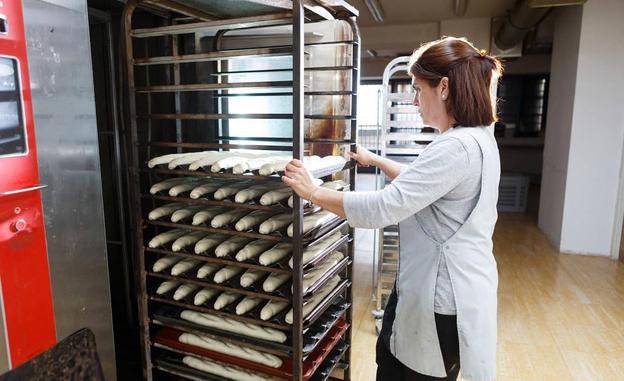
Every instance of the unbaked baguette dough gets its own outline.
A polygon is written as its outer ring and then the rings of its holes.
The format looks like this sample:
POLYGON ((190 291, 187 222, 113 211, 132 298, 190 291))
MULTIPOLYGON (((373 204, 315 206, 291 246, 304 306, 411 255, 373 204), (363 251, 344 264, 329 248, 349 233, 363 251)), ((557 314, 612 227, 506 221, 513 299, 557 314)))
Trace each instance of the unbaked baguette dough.
POLYGON ((272 190, 274 190, 285 187, 282 183, 275 183, 273 184, 259 184, 248 187, 237 192, 234 199, 235 203, 245 203, 249 201, 253 200, 272 190))
POLYGON ((222 170, 226 170, 236 165, 249 160, 249 158, 242 156, 233 156, 221 159, 212 164, 211 169, 210 167, 211 172, 216 173, 220 172, 222 170))
POLYGON ((194 251, 197 254, 201 254, 206 252, 216 247, 221 243, 231 237, 231 236, 224 234, 211 234, 206 237, 202 239, 195 244, 194 251))
POLYGON ((259 233, 264 234, 269 234, 289 225, 292 221, 292 214, 288 213, 282 213, 284 214, 279 214, 272 217, 261 223, 259 227, 259 233))
POLYGON ((239 367, 222 363, 218 363, 210 360, 191 356, 185 356, 182 360, 184 364, 190 367, 206 373, 212 374, 229 380, 238 381, 284 381, 281 379, 262 375, 256 372, 239 367))
POLYGON ((195 346, 216 352, 247 360, 274 368, 278 368, 282 366, 283 362, 280 358, 272 354, 263 352, 247 347, 232 343, 220 341, 203 335, 197 335, 189 333, 184 333, 178 337, 179 342, 195 346))
POLYGON ((196 267, 202 263, 201 261, 188 258, 190 259, 185 259, 177 263, 177 264, 172 267, 171 271, 171 275, 176 276, 177 276, 186 272, 196 267))
POLYGON ((230 196, 234 195, 238 192, 248 187, 251 184, 247 181, 242 181, 244 182, 239 182, 231 184, 224 185, 219 188, 215 192, 213 196, 215 200, 222 200, 230 196))
POLYGON ((196 181, 196 178, 192 177, 178 177, 176 178, 172 178, 153 184, 150 189, 150 194, 154 195, 162 191, 168 190, 174 186, 188 182, 196 181))
MULTIPOLYGON (((303 233, 304 235, 309 233, 315 229, 337 218, 338 216, 331 212, 324 210, 319 211, 319 212, 309 215, 304 216, 303 221, 303 233)), ((287 230, 288 237, 293 237, 294 231, 293 224, 290 224, 287 230)))
POLYGON ((246 215, 235 223, 235 229, 238 231, 246 231, 251 229, 263 222, 275 214, 274 212, 258 210, 256 210, 246 215))
POLYGON ((148 214, 148 220, 156 220, 160 218, 165 217, 170 215, 177 210, 183 208, 188 205, 182 203, 170 203, 154 209, 148 214))
POLYGON ((182 193, 186 192, 191 191, 197 187, 203 185, 211 183, 211 179, 201 178, 196 180, 183 183, 176 185, 170 188, 168 194, 172 197, 176 197, 182 193))
POLYGON ((220 293, 218 290, 209 288, 204 288, 198 292, 194 297, 194 305, 201 305, 203 304, 212 298, 216 295, 220 293))
POLYGON ((240 279, 240 285, 245 288, 249 287, 262 277, 266 275, 266 272, 261 270, 253 269, 249 269, 243 273, 240 279))
POLYGON ((216 300, 213 306, 215 310, 220 310, 224 308, 233 302, 240 297, 240 294, 232 292, 226 291, 227 292, 222 292, 216 300))
POLYGON ((201 313, 190 310, 182 310, 180 317, 183 319, 200 325, 225 331, 239 334, 250 337, 273 342, 284 343, 287 339, 286 333, 272 328, 265 327, 255 324, 241 322, 237 320, 225 317, 222 317, 206 313, 201 313))
POLYGON ((260 176, 268 176, 272 174, 277 172, 284 171, 285 166, 293 159, 289 157, 290 158, 279 159, 265 164, 260 167, 259 172, 260 176))
POLYGON ((198 212, 193 216, 192 225, 196 226, 211 220, 216 216, 225 212, 227 209, 220 207, 214 206, 205 208, 198 212))
POLYGON ((268 266, 277 262, 284 258, 292 253, 292 244, 283 242, 280 242, 272 248, 261 254, 259 258, 259 263, 265 266, 268 266))
POLYGON ((274 205, 280 202, 285 199, 289 198, 292 194, 292 189, 287 187, 286 188, 282 188, 275 190, 268 191, 267 193, 264 193, 260 199, 260 204, 266 206, 274 205))
POLYGON ((211 168, 211 172, 215 173, 232 168, 237 165, 248 162, 250 160, 269 156, 265 154, 264 155, 252 154, 244 154, 239 152, 235 152, 233 156, 226 157, 219 160, 212 164, 211 168))
POLYGON ((254 371, 235 366, 217 362, 202 358, 203 359, 191 356, 185 356, 182 360, 184 364, 194 369, 230 380, 235 381, 284 381, 281 379, 262 375, 254 371))
POLYGON ((164 270, 168 268, 183 259, 179 257, 174 255, 169 255, 171 256, 166 256, 159 259, 153 264, 152 269, 153 272, 159 272, 164 270))
POLYGON ((182 282, 169 280, 170 281, 165 281, 160 284, 156 291, 157 295, 162 295, 167 293, 181 284, 181 283, 182 282))
POLYGON ((188 169, 191 171, 195 171, 204 167, 210 166, 219 160, 233 155, 234 153, 227 151, 222 151, 218 152, 214 152, 210 155, 205 156, 197 158, 197 159, 190 162, 188 169))
POLYGON ((304 274, 303 285, 302 289, 304 294, 308 291, 308 289, 322 277, 326 272, 332 268, 337 264, 344 258, 344 254, 340 252, 335 252, 330 255, 311 270, 304 274))
POLYGON ((263 299, 256 297, 250 296, 246 296, 243 300, 238 303, 236 307, 236 311, 235 311, 237 315, 243 315, 250 311, 257 306, 263 301, 263 299))
POLYGON ((276 245, 274 241, 271 241, 259 239, 248 243, 241 249, 237 252, 235 257, 238 262, 242 262, 256 257, 262 253, 276 245))
POLYGON ((200 205, 191 205, 193 206, 188 206, 181 208, 177 210, 171 215, 170 220, 175 223, 179 222, 187 218, 192 216, 196 213, 201 211, 201 210, 205 208, 204 206, 200 205))
MULTIPOLYGON (((292 194, 288 199, 288 206, 292 208, 294 207, 294 197, 292 194)), ((312 203, 308 200, 306 200, 302 199, 302 204, 303 208, 308 208, 312 203)))
POLYGON ((193 292, 199 288, 199 286, 193 284, 185 283, 184 283, 177 288, 174 294, 173 299, 177 301, 181 300, 185 298, 193 292))
POLYGON ((222 184, 220 183, 214 183, 210 183, 201 185, 194 188, 192 190, 190 193, 190 198, 194 199, 198 199, 203 196, 210 193, 214 193, 218 188, 222 186, 222 184))
POLYGON ((186 234, 190 233, 190 230, 180 229, 174 229, 159 234, 152 238, 148 243, 148 247, 153 248, 157 248, 166 244, 186 234))
POLYGON ((199 160, 203 158, 212 158, 219 155, 221 152, 213 151, 205 151, 200 154, 196 154, 192 153, 176 158, 168 163, 168 169, 174 169, 179 166, 188 165, 199 160))
POLYGON ((224 241, 216 247, 215 252, 215 257, 223 257, 233 255, 236 253, 246 245, 254 239, 238 236, 231 236, 230 238, 224 241))
MULTIPOLYGON (((311 246, 304 249, 302 257, 302 261, 303 265, 307 264, 312 260, 320 253, 342 238, 342 235, 340 231, 335 232, 322 238, 322 240, 311 246)), ((293 266, 293 259, 290 258, 289 265, 292 269, 293 266)))
POLYGON ((287 282, 291 278, 291 274, 287 273, 273 273, 263 282, 263 290, 266 292, 273 292, 277 289, 283 284, 287 282))
MULTIPOLYGON (((316 307, 337 287, 340 282, 341 278, 337 275, 333 277, 324 285, 304 304, 302 314, 305 319, 312 311, 316 307)), ((288 324, 292 324, 293 320, 293 312, 292 308, 286 315, 285 320, 288 324)))
POLYGON ((217 272, 214 276, 214 279, 213 279, 215 283, 220 284, 230 279, 243 271, 243 268, 229 265, 224 267, 218 271, 217 272))
POLYGON ((201 266, 198 270, 196 277, 200 279, 204 279, 218 270, 223 266, 221 265, 209 263, 207 263, 201 266))
POLYGON ((233 167, 233 174, 242 174, 248 171, 252 171, 260 169, 261 166, 268 163, 283 159, 283 156, 272 156, 268 157, 263 157, 250 159, 245 162, 238 164, 233 167))
POLYGON ((199 231, 195 231, 185 235, 175 240, 172 245, 172 251, 177 252, 191 245, 193 245, 200 240, 208 235, 209 233, 199 231))
POLYGON ((286 302, 282 302, 270 300, 261 310, 261 319, 266 321, 272 318, 280 312, 287 308, 289 304, 286 302))
POLYGON ((239 220, 251 212, 246 209, 233 209, 226 212, 220 214, 214 217, 211 221, 211 226, 214 228, 219 228, 223 227, 227 225, 234 224, 239 220))
POLYGON ((193 156, 200 157, 210 153, 210 151, 205 151, 201 152, 181 153, 163 155, 161 156, 155 157, 148 161, 148 167, 153 168, 158 165, 167 164, 174 160, 179 159, 183 157, 189 157, 193 156))

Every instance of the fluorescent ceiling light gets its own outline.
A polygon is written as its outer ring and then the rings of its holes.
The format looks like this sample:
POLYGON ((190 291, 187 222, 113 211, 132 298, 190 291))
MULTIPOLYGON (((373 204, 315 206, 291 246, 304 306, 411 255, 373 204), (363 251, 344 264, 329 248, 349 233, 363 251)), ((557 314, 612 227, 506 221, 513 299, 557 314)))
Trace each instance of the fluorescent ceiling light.
POLYGON ((364 2, 374 20, 377 22, 383 22, 384 20, 384 15, 383 10, 378 0, 364 0, 364 2))

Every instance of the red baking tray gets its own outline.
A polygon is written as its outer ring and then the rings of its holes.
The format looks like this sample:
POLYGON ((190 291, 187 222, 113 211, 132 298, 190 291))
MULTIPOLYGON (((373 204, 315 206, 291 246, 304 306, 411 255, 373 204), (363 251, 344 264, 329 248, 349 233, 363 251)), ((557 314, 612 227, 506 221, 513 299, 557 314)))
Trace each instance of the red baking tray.
MULTIPOLYGON (((292 358, 278 356, 283 360, 283 365, 279 368, 273 368, 247 360, 212 351, 202 348, 179 342, 178 338, 184 332, 173 328, 165 327, 158 331, 154 338, 154 342, 166 347, 218 361, 257 371, 269 375, 289 379, 292 377, 292 358)), ((330 352, 339 341, 350 326, 345 320, 341 318, 335 323, 326 336, 309 355, 303 364, 303 380, 307 381, 314 373, 330 352)))

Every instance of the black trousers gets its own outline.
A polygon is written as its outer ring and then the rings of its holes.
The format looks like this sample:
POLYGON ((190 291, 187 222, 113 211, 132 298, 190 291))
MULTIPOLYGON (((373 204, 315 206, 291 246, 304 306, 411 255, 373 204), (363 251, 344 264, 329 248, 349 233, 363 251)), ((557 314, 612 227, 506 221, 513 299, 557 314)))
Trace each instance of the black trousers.
POLYGON ((378 366, 376 380, 379 381, 423 381, 442 380, 453 381, 457 380, 460 367, 459 360, 459 347, 456 316, 435 314, 435 318, 438 337, 440 344, 447 377, 443 378, 429 376, 418 373, 401 363, 389 350, 390 346, 389 342, 392 331, 392 326, 395 319, 395 315, 397 300, 396 290, 393 290, 389 298, 383 317, 382 329, 377 341, 376 350, 376 361, 378 366))

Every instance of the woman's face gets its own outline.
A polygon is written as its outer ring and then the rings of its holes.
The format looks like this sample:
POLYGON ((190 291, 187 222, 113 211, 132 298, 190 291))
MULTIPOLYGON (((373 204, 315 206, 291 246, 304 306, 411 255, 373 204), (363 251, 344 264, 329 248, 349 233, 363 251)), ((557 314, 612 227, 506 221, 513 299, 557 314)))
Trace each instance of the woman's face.
POLYGON ((412 85, 414 89, 415 93, 413 105, 419 107, 419 112, 425 125, 431 126, 440 129, 444 129, 448 128, 448 123, 449 117, 445 105, 445 100, 448 95, 448 81, 445 77, 440 81, 439 85, 435 87, 431 87, 428 82, 413 77, 412 85))

